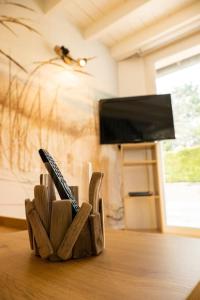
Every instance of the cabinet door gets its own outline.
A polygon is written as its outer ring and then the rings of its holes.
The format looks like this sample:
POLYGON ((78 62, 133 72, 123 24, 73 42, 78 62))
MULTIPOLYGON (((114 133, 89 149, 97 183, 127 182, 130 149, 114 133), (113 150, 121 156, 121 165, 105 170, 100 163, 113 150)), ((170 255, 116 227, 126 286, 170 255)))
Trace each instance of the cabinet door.
POLYGON ((125 197, 124 201, 125 209, 125 227, 129 229, 157 229, 156 214, 155 205, 155 201, 156 201, 154 196, 150 196, 146 197, 125 197))

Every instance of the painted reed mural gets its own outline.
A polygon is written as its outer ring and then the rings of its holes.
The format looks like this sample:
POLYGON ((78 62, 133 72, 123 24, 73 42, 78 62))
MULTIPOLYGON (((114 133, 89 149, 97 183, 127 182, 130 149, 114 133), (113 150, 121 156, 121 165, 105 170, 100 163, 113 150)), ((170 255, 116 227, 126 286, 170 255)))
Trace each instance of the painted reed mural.
POLYGON ((6 181, 13 185, 14 180, 18 186, 18 191, 21 184, 22 193, 12 195, 7 191, 4 196, 7 202, 3 202, 4 206, 14 204, 22 205, 24 197, 30 197, 30 193, 33 186, 38 180, 39 173, 44 170, 38 154, 38 149, 42 147, 48 150, 54 157, 58 163, 70 184, 78 185, 82 196, 82 200, 85 200, 88 182, 88 162, 92 162, 93 168, 98 169, 100 161, 97 128, 97 103, 94 98, 95 92, 88 88, 81 85, 80 80, 78 86, 65 85, 57 83, 51 83, 50 88, 47 81, 41 80, 39 72, 33 72, 26 76, 23 80, 16 75, 12 75, 12 64, 10 61, 7 73, 1 73, 0 81, 3 83, 0 92, 0 165, 1 169, 0 184, 6 181))
POLYGON ((93 136, 94 141, 92 146, 95 151, 96 145, 96 139, 97 131, 94 117, 95 103, 92 99, 86 99, 79 85, 79 97, 76 92, 76 96, 80 99, 73 98, 73 88, 65 88, 65 92, 63 92, 63 87, 58 85, 51 89, 51 93, 41 87, 41 83, 33 83, 35 79, 30 76, 23 82, 11 74, 9 69, 8 80, 2 76, 1 81, 7 81, 8 85, 5 90, 1 90, 1 94, 0 103, 1 107, 0 114, 1 121, 0 134, 0 147, 1 145, 0 160, 2 166, 4 154, 6 151, 7 161, 10 168, 16 168, 21 171, 30 171, 34 166, 33 156, 36 149, 40 147, 44 147, 53 151, 58 158, 60 153, 63 153, 63 148, 72 147, 72 144, 80 139, 93 136))
MULTIPOLYGON (((4 16, 0 16, 0 27, 11 35, 8 48, 5 42, 0 44, 0 187, 1 191, 0 206, 0 215, 5 215, 17 217, 24 217, 24 198, 33 198, 33 186, 38 183, 40 173, 45 171, 37 150, 42 147, 47 149, 54 157, 70 185, 78 185, 81 201, 88 201, 88 164, 91 163, 94 170, 104 171, 103 195, 107 212, 111 219, 118 220, 118 210, 121 209, 119 176, 120 172, 120 166, 118 154, 115 147, 99 145, 98 122, 98 99, 112 96, 95 89, 95 79, 91 85, 90 76, 69 69, 59 61, 52 60, 53 48, 45 48, 47 41, 37 33, 41 30, 37 30, 28 23, 33 14, 38 14, 27 6, 7 1, 3 1, 0 6, 15 7, 20 10, 19 17, 15 16, 15 9, 13 11, 14 17, 6 16, 6 12, 10 13, 10 9, 5 11, 4 16), (38 38, 37 43, 42 51, 44 62, 37 64, 33 64, 34 52, 29 55, 28 50, 30 45, 26 43, 27 48, 20 51, 26 51, 26 66, 21 56, 17 57, 17 48, 12 38, 15 33, 16 25, 38 38), (27 12, 21 17, 22 10, 27 12)), ((20 30, 20 34, 17 39, 25 39, 20 30)), ((79 36, 78 45, 80 41, 84 46, 84 41, 79 36)), ((66 32, 60 40, 66 39, 66 32)), ((45 25, 43 18, 40 23, 45 25)))

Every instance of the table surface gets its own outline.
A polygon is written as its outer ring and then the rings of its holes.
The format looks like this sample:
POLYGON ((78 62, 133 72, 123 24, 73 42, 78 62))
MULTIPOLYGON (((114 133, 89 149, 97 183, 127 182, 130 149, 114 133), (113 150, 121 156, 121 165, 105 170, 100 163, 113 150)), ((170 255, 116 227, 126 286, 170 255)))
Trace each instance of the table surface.
POLYGON ((162 300, 185 299, 194 287, 200 280, 200 239, 171 236, 153 233, 139 233, 128 231, 106 231, 106 248, 103 254, 97 257, 53 263, 47 261, 34 256, 29 249, 28 235, 26 231, 11 233, 0 233, 0 300, 21 300, 25 299, 31 300, 35 299, 46 300, 67 300, 112 300, 110 299, 121 300, 135 299, 162 300))

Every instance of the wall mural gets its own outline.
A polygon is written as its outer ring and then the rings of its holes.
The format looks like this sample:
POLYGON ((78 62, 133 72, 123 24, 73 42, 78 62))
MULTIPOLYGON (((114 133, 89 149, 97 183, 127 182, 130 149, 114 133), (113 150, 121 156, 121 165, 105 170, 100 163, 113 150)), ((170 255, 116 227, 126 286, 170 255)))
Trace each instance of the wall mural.
MULTIPOLYGON (((91 162, 94 169, 98 169, 99 165, 99 154, 97 119, 97 102, 94 98, 95 91, 80 85, 78 87, 70 87, 52 83, 50 89, 42 81, 37 78, 38 74, 28 75, 24 81, 15 75, 12 75, 12 62, 9 66, 8 74, 2 73, 0 79, 3 84, 0 93, 0 166, 2 170, 0 180, 4 181, 9 178, 26 186, 24 195, 30 197, 30 190, 38 180, 39 172, 45 171, 38 155, 38 149, 42 147, 49 151, 58 163, 71 184, 79 185, 80 189, 80 193, 84 195, 87 190, 83 188, 88 184, 87 179, 88 166, 86 162, 91 162)), ((22 197, 22 194, 16 195, 16 193, 4 204, 21 203, 23 199, 14 199, 14 197, 22 197)), ((4 198, 8 198, 8 192, 4 198)))
POLYGON ((0 131, 0 144, 1 148, 0 155, 0 162, 2 165, 5 152, 7 157, 8 163, 10 168, 17 168, 22 171, 30 171, 34 166, 33 154, 35 150, 42 146, 56 152, 58 157, 66 145, 88 136, 97 136, 97 130, 94 118, 94 103, 93 98, 84 103, 84 95, 82 95, 79 87, 80 99, 73 99, 70 95, 70 90, 67 96, 64 94, 61 86, 57 86, 51 89, 51 95, 48 95, 48 91, 41 87, 40 83, 33 85, 33 81, 30 76, 24 83, 16 77, 9 74, 8 79, 2 78, 0 80, 8 82, 8 87, 1 91, 0 106, 1 104, 0 117, 1 124, 0 131), (58 139, 55 145, 54 138, 58 139), (74 113, 71 111, 74 105, 74 113), (78 105, 78 111, 75 109, 78 105))
MULTIPOLYGON (((101 148, 99 144, 97 99, 105 98, 111 96, 88 86, 86 77, 89 73, 78 70, 75 75, 73 70, 63 68, 59 61, 49 60, 40 62, 29 74, 24 66, 18 62, 16 58, 6 52, 0 47, 1 62, 0 77, 0 164, 1 171, 0 176, 1 195, 0 204, 0 214, 15 217, 24 217, 24 198, 33 198, 33 186, 39 183, 39 173, 46 172, 38 154, 38 148, 45 148, 50 152, 57 162, 68 183, 79 187, 79 193, 81 201, 88 201, 89 166, 104 173, 103 195, 108 218, 112 221, 114 226, 122 219, 123 208, 120 201, 120 165, 116 149, 112 147, 101 148)), ((16 24, 35 34, 40 33, 29 25, 24 18, 16 18, 5 16, 0 16, 0 25, 13 34, 16 34, 10 24, 16 24)), ((31 8, 13 2, 3 2, 4 5, 17 6, 21 9, 33 12, 31 8)))
POLYGON ((13 216, 24 217, 24 199, 33 197, 33 186, 39 183, 39 173, 46 172, 38 154, 38 149, 42 147, 48 150, 56 160, 60 168, 70 185, 79 185, 79 193, 81 201, 88 201, 89 164, 94 170, 104 171, 105 175, 103 185, 103 193, 108 220, 112 226, 120 226, 123 216, 123 206, 119 200, 120 192, 120 160, 118 159, 116 149, 112 147, 104 146, 104 152, 99 144, 98 113, 98 104, 97 99, 108 97, 108 96, 78 81, 78 86, 72 86, 64 84, 60 84, 55 80, 52 79, 49 86, 49 75, 47 82, 40 78, 46 78, 44 74, 38 73, 31 73, 23 78, 12 74, 12 64, 10 61, 7 72, 0 73, 0 81, 3 83, 0 90, 0 166, 1 170, 0 179, 0 183, 2 191, 2 197, 0 205, 0 215, 4 214, 13 216))

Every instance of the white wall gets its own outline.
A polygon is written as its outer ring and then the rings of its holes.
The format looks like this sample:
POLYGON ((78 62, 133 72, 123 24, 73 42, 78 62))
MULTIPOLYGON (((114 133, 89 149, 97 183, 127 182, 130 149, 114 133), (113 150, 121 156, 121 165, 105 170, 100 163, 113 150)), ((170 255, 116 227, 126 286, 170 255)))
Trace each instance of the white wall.
POLYGON ((145 73, 145 67, 143 58, 137 56, 126 60, 119 63, 118 68, 119 84, 118 91, 120 96, 132 96, 133 94, 138 95, 143 94, 146 92, 145 73))
MULTIPOLYGON (((15 32, 17 36, 15 36, 5 28, 2 25, 0 29, 1 38, 0 47, 6 52, 16 58, 18 62, 30 70, 34 68, 34 62, 46 60, 56 56, 53 49, 55 45, 63 45, 69 49, 73 58, 82 57, 95 57, 95 59, 89 62, 86 69, 92 76, 87 78, 87 81, 97 88, 111 94, 116 94, 117 90, 117 64, 111 57, 107 48, 99 42, 93 41, 88 41, 84 40, 79 31, 68 21, 61 4, 59 4, 45 15, 33 0, 22 0, 19 2, 32 8, 36 11, 35 13, 10 5, 1 5, 1 14, 3 15, 15 17, 23 17, 31 19, 31 21, 24 21, 28 24, 38 30, 41 36, 31 32, 18 25, 8 24, 15 32)), ((7 62, 0 56, 1 62, 7 62)))
POLYGON ((136 56, 123 61, 118 63, 118 71, 119 85, 118 89, 120 96, 131 96, 145 94, 156 93, 156 86, 155 82, 156 78, 155 64, 160 60, 194 47, 200 44, 200 33, 197 33, 189 37, 181 40, 173 44, 152 53, 148 55, 140 57, 136 56))
MULTIPOLYGON (((145 56, 141 57, 137 56, 133 57, 121 62, 119 62, 118 69, 119 86, 118 88, 120 96, 131 96, 152 94, 156 94, 156 72, 155 65, 158 61, 163 60, 172 56, 180 54, 182 57, 182 52, 191 49, 200 45, 200 32, 189 37, 179 41, 167 47, 161 49, 155 52, 145 56)), ((160 149, 159 154, 160 182, 160 188, 161 198, 163 199, 163 182, 162 159, 162 154, 160 149)), ((137 180, 137 174, 133 174, 132 179, 133 184, 136 180, 133 179, 135 175, 137 180)), ((144 188, 145 186, 145 176, 144 178, 144 188)), ((162 211, 163 209, 163 202, 162 200, 162 211)), ((164 218, 164 212, 163 215, 164 218)))

